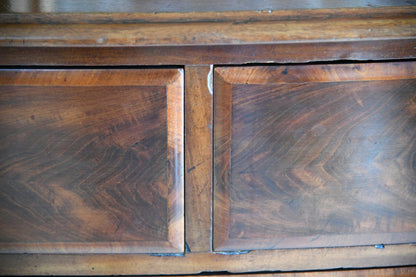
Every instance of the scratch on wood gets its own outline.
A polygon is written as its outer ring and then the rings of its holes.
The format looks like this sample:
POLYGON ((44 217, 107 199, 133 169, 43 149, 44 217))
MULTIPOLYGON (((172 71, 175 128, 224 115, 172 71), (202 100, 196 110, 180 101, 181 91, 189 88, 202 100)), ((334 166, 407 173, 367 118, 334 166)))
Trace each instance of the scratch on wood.
POLYGON ((364 108, 363 102, 362 101, 359 97, 355 91, 352 92, 354 100, 363 108, 364 108))
POLYGON ((310 240, 311 242, 317 240, 320 236, 320 234, 310 240))
POLYGON ((206 161, 202 161, 200 162, 194 166, 193 166, 187 170, 188 173, 195 169, 195 168, 199 166, 204 162, 206 161))

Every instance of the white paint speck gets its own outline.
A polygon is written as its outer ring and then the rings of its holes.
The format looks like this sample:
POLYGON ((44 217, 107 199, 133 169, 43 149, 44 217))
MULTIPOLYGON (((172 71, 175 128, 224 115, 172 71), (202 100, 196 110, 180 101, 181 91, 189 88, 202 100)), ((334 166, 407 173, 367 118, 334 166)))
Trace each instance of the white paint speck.
POLYGON ((212 96, 213 94, 213 65, 210 65, 210 70, 207 77, 207 86, 209 91, 212 96))

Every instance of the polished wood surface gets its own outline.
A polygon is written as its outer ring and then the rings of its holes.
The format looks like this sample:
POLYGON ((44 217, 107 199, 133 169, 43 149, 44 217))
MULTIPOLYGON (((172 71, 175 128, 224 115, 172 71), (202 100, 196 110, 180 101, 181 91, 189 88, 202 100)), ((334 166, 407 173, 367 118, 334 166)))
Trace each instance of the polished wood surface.
MULTIPOLYGON (((103 118, 112 118, 119 128, 129 127, 122 122, 129 122, 130 116, 140 110, 140 116, 160 114, 158 118, 149 119, 160 136, 158 141, 140 127, 147 120, 132 123, 129 130, 117 136, 119 129, 109 132, 113 144, 95 145, 104 149, 103 154, 117 148, 119 152, 108 160, 124 157, 124 151, 136 151, 143 165, 145 159, 150 161, 149 171, 159 166, 160 170, 147 179, 157 180, 158 176, 167 174, 164 185, 159 187, 154 181, 149 185, 134 187, 139 178, 116 188, 129 200, 127 204, 120 201, 110 210, 99 210, 105 215, 120 211, 123 218, 132 219, 132 213, 122 212, 134 206, 137 216, 145 214, 151 223, 144 225, 144 232, 134 234, 148 242, 122 240, 100 243, 72 242, 31 244, 33 254, 10 254, 29 247, 11 248, 10 242, 0 258, 0 275, 50 275, 191 274, 205 272, 222 274, 229 272, 247 273, 252 272, 318 270, 416 265, 416 248, 412 243, 379 246, 335 247, 238 251, 223 249, 212 253, 213 233, 217 244, 227 241, 231 225, 235 236, 236 222, 227 212, 227 187, 215 187, 216 198, 213 200, 213 185, 220 180, 213 173, 213 136, 220 134, 209 128, 225 123, 213 119, 214 108, 225 116, 228 108, 244 106, 244 102, 234 103, 232 95, 220 93, 212 86, 211 66, 217 67, 217 73, 224 65, 231 73, 228 77, 239 76, 242 65, 255 65, 253 74, 246 72, 242 76, 248 77, 239 85, 224 83, 222 87, 230 91, 236 86, 247 87, 249 95, 255 86, 297 86, 293 82, 308 82, 303 76, 315 76, 305 87, 320 87, 316 97, 311 93, 311 105, 316 108, 318 96, 323 95, 322 102, 334 96, 328 93, 330 86, 362 88, 365 83, 389 84, 378 96, 369 88, 369 94, 355 89, 349 99, 337 98, 333 101, 341 112, 350 109, 356 117, 360 112, 360 100, 365 109, 368 104, 367 100, 385 99, 388 89, 405 92, 404 96, 411 94, 411 88, 404 88, 411 80, 401 78, 415 73, 403 67, 379 66, 390 61, 414 61, 416 56, 416 1, 410 0, 255 1, 247 0, 206 1, 202 0, 112 1, 11 0, 0 2, 0 65, 4 70, 21 72, 3 79, 3 88, 19 80, 19 89, 25 86, 27 98, 20 98, 20 106, 27 105, 38 94, 51 96, 56 86, 66 95, 74 97, 87 90, 91 92, 87 107, 98 107, 107 102, 124 107, 126 103, 138 103, 126 113, 113 113, 112 108, 96 111, 103 118), (122 145, 118 148, 117 142, 133 140, 134 134, 143 135, 155 146, 165 135, 165 149, 152 150, 122 145), (52 85, 50 76, 43 75, 46 68, 58 70, 61 86, 52 85), (378 67, 343 68, 342 64, 356 64, 360 62, 377 62, 378 67), (287 75, 257 68, 282 65, 281 73, 288 66, 287 75), (99 85, 94 85, 96 80, 83 73, 95 70, 100 71, 99 85), (155 92, 158 100, 142 99, 143 93, 155 92), (23 71, 30 72, 34 77, 22 82, 23 71), (132 205, 141 199, 148 200, 147 208, 140 204, 132 205), (148 239, 156 236, 163 237, 163 244, 148 239), (328 65, 325 70, 336 70, 323 74, 319 66, 328 65), (158 222, 156 212, 164 215, 164 222, 158 222), (184 70, 168 82, 169 77, 177 74, 176 67, 184 70), (113 89, 118 89, 121 93, 106 95, 113 89), (379 80, 382 75, 396 80, 379 80), (213 97, 223 103, 213 105, 213 97), (123 98, 121 92, 125 88, 128 95, 123 98), (305 70, 310 62, 313 70, 305 70), (162 153, 166 163, 161 165, 162 153), (157 66, 171 68, 166 71, 157 66), (159 199, 152 196, 164 194, 159 199), (303 68, 298 73, 294 68, 303 68), (155 209, 148 215, 151 206, 155 209), (341 106, 337 99, 346 104, 341 106)), ((376 195, 370 205, 380 204, 376 209, 365 211, 364 216, 376 211, 381 213, 380 230, 384 232, 388 226, 401 232, 392 235, 389 241, 399 241, 409 234, 403 231, 414 223, 414 212, 409 211, 409 201, 413 203, 413 194, 409 192, 407 201, 401 201, 392 208, 386 204, 395 199, 403 199, 406 183, 383 190, 371 191, 376 185, 372 182, 364 195, 376 195), (407 213, 411 214, 409 222, 392 226, 407 213)), ((252 243, 257 239, 249 236, 270 232, 264 219, 274 211, 266 207, 257 218, 243 209, 236 211, 248 215, 247 226, 255 226, 246 234, 252 243)), ((354 219, 352 233, 359 227, 368 232, 352 239, 342 235, 346 245, 357 244, 357 239, 372 244, 378 237, 374 234, 370 220, 362 217, 354 219)), ((331 219, 325 228, 342 233, 347 229, 342 222, 351 211, 335 205, 331 219), (339 223, 339 229, 333 227, 339 223)), ((101 176, 106 176, 118 168, 123 172, 113 178, 129 178, 140 175, 138 170, 109 162, 102 167, 101 176)), ((43 108, 42 114, 58 114, 54 106, 71 114, 83 105, 66 106, 70 100, 43 108)), ((389 112, 404 107, 404 98, 394 98, 399 102, 389 108, 379 103, 381 109, 377 115, 384 119, 392 119, 389 112)), ((414 169, 398 166, 410 164, 400 160, 400 164, 384 170, 386 175, 405 176, 397 172, 399 167, 413 179, 414 169)), ((329 213, 336 198, 342 204, 349 200, 337 196, 324 201, 316 210, 329 213)), ((104 130, 106 125, 91 114, 83 117, 96 125, 94 130, 83 128, 90 134, 104 130)), ((409 120, 406 111, 397 113, 397 119, 406 123, 397 125, 392 134, 400 134, 409 120)), ((34 125, 28 111, 26 118, 27 122, 10 119, 13 111, 9 106, 7 118, 17 126, 34 125)), ((57 180, 61 182, 83 174, 70 167, 57 180)), ((384 160, 389 161, 406 142, 404 135, 384 160)), ((97 183, 91 186, 97 192, 81 198, 86 201, 105 194, 97 183)), ((358 182, 360 176, 343 174, 338 190, 345 189, 345 184, 352 178, 358 182)), ((233 148, 240 137, 234 137, 231 126, 239 126, 229 119, 231 141, 223 146, 233 148)), ((97 235, 105 233, 107 239, 116 238, 117 234, 111 233, 112 220, 108 226, 100 229, 97 235)), ((93 216, 92 225, 80 228, 72 236, 96 227, 101 218, 93 216)), ((324 143, 331 139, 320 133, 323 129, 319 127, 310 130, 324 143)), ((293 192, 295 211, 302 211, 302 204, 310 206, 310 202, 301 202, 293 192)), ((302 233, 308 228, 302 222, 307 216, 303 214, 289 222, 298 222, 302 233)), ((250 246, 274 247, 269 237, 250 246)), ((61 219, 53 218, 46 223, 34 221, 34 226, 50 226, 61 219)), ((82 213, 82 219, 92 214, 91 210, 74 204, 82 213)), ((53 141, 64 146, 65 140, 60 141, 53 136, 42 142, 44 146, 53 141)), ((269 102, 265 101, 265 111, 276 114, 269 102)), ((316 185, 320 173, 315 171, 310 175, 316 185)), ((327 235, 310 238, 322 244, 327 235)), ((65 114, 61 121, 67 129, 70 124, 65 114)), ((336 147, 342 151, 348 141, 341 141, 336 147)), ((231 177, 235 174, 234 160, 229 166, 231 177)), ((59 152, 45 153, 49 159, 58 156, 59 152)), ((86 188, 78 185, 72 192, 76 194, 86 188)), ((112 198, 107 197, 97 204, 108 204, 112 198)), ((334 127, 338 117, 327 117, 334 127)), ((119 227, 129 229, 129 221, 124 221, 119 227)), ((311 230, 320 224, 312 218, 311 230)), ((79 146, 82 141, 75 140, 71 147, 79 146)), ((40 209, 32 214, 42 215, 45 210, 40 209)), ((222 180, 228 180, 224 166, 222 180)), ((271 183, 261 183, 258 188, 262 189, 271 183)), ((41 132, 47 125, 38 126, 37 132, 41 132)), ((299 95, 300 105, 308 106, 299 95)), ((370 198, 366 198, 360 207, 367 205, 370 198)), ((380 269, 380 273, 393 272, 389 269, 380 269)), ((249 110, 240 110, 240 114, 248 115, 249 110)), ((51 233, 50 239, 58 238, 57 233, 51 233)), ((351 157, 351 152, 344 151, 346 158, 351 157)), ((84 152, 74 152, 73 157, 77 157, 84 152)), ((307 192, 311 186, 299 187, 307 192)), ((366 190, 365 186, 357 186, 357 190, 366 190)), ((348 190, 346 194, 360 199, 348 190)), ((287 99, 275 106, 291 102, 287 99)), ((30 163, 17 165, 28 168, 30 163)), ((367 118, 369 111, 360 114, 367 118)), ((53 100, 49 98, 45 102, 52 104, 53 100)), ((244 248, 240 245, 228 249, 244 248)), ((230 152, 229 159, 237 153, 230 152)), ((273 123, 265 121, 265 127, 273 123)), ((326 192, 319 187, 315 191, 326 192)), ((309 176, 301 175, 303 181, 309 176)), ((75 199, 65 194, 66 199, 75 199)), ((250 202, 241 202, 242 207, 250 202)), ((409 152, 403 151, 402 158, 409 152)), ((275 222, 272 213, 271 224, 275 222)), ((19 191, 18 196, 27 192, 19 191)))
MULTIPOLYGON (((296 3, 298 9, 289 9, 273 8, 269 5, 265 6, 260 6, 256 9, 249 10, 211 11, 196 12, 195 10, 187 12, 183 10, 175 12, 147 12, 142 10, 138 10, 125 12, 116 12, 104 6, 102 6, 108 10, 99 12, 89 13, 73 11, 46 11, 39 10, 30 12, 20 11, 18 12, 6 7, 3 12, 0 12, 0 22, 10 24, 79 24, 92 23, 96 24, 115 23, 158 23, 167 22, 171 23, 188 22, 243 22, 266 21, 302 20, 309 19, 327 19, 335 17, 333 8, 314 8, 310 5, 305 6, 305 1, 296 3)), ((412 4, 407 1, 393 1, 390 3, 385 3, 370 7, 364 5, 360 6, 351 6, 337 9, 336 17, 341 18, 385 18, 387 14, 398 17, 411 17, 415 15, 415 11, 412 7, 412 4)), ((225 1, 221 1, 221 7, 224 7, 225 1)), ((213 7, 215 3, 210 2, 210 7, 213 7)), ((92 1, 83 1, 83 3, 88 3, 92 1)), ((146 2, 154 4, 156 1, 146 2)), ((241 8, 249 8, 246 6, 241 6, 241 8)), ((190 2, 194 3, 197 1, 193 0, 190 2)), ((145 6, 140 4, 139 8, 145 6)), ((344 3, 351 3, 351 0, 344 3)), ((286 2, 291 3, 296 1, 286 2)))
POLYGON ((214 82, 214 146, 215 150, 214 221, 214 251, 311 247, 324 247, 416 242, 416 173, 413 159, 416 145, 416 62, 397 63, 377 63, 326 65, 221 67, 215 69, 214 82))
POLYGON ((185 148, 186 192, 185 198, 186 208, 186 242, 190 252, 207 252, 211 251, 212 239, 212 173, 212 86, 213 66, 188 66, 185 68, 186 84, 186 97, 185 101, 186 105, 185 116, 186 123, 185 134, 186 144, 185 148))
POLYGON ((320 270, 343 268, 369 268, 381 266, 386 266, 415 265, 416 245, 386 245, 384 249, 378 249, 373 246, 363 247, 301 249, 296 249, 252 251, 246 254, 232 255, 227 255, 211 253, 187 253, 183 256, 177 256, 123 255, 94 255, 90 254, 80 255, 2 255, 0 261, 0 274, 5 275, 126 275, 135 275, 186 274, 206 272, 222 272, 239 273, 250 272, 320 270))
POLYGON ((416 54, 416 39, 385 39, 370 41, 349 41, 312 43, 314 42, 264 45, 232 45, 210 46, 174 46, 152 47, 23 47, 0 47, 0 65, 11 66, 22 66, 45 65, 52 66, 71 65, 75 66, 90 65, 174 65, 182 64, 191 65, 230 64, 275 63, 300 63, 324 61, 350 60, 357 61, 403 59, 412 59, 416 54))
POLYGON ((183 181, 183 71, 178 69, 118 70, 77 70, 11 70, 0 70, 0 180, 1 184, 0 249, 1 253, 119 253, 184 252, 183 181))

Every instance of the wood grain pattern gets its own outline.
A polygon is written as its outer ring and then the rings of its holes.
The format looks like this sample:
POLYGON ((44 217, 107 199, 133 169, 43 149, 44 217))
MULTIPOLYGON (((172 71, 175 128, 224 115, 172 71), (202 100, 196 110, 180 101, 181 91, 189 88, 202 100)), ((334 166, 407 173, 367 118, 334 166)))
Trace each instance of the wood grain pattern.
MULTIPOLYGON (((262 2, 254 2, 260 4, 254 9, 247 9, 248 5, 239 5, 240 9, 217 11, 202 11, 192 10, 187 12, 185 9, 170 12, 162 11, 167 6, 173 6, 171 0, 169 0, 169 5, 164 5, 158 8, 154 7, 157 12, 143 10, 144 4, 129 8, 128 12, 116 12, 116 9, 110 10, 108 6, 104 5, 97 7, 107 9, 104 10, 87 13, 86 8, 81 5, 73 5, 77 10, 66 10, 40 9, 14 10, 10 7, 5 7, 0 14, 0 22, 6 24, 80 24, 91 23, 96 24, 119 23, 151 23, 210 22, 240 22, 273 21, 320 19, 328 19, 334 17, 334 8, 337 8, 336 17, 341 18, 385 18, 387 14, 399 17, 411 17, 415 15, 415 8, 416 0, 413 5, 407 1, 393 1, 389 3, 372 3, 370 8, 362 3, 353 3, 353 1, 344 1, 348 5, 335 6, 337 1, 332 1, 325 4, 335 4, 334 6, 326 5, 313 8, 314 4, 322 4, 314 1, 308 3, 305 1, 293 1, 287 2, 277 1, 276 4, 287 4, 294 3, 297 9, 288 9, 288 6, 274 7, 270 5, 265 5, 261 6, 262 2)), ((197 1, 193 0, 186 5, 188 9, 197 1)), ((224 8, 226 1, 221 1, 219 8, 224 8)), ((211 8, 215 6, 216 2, 210 1, 209 6, 211 8)), ((127 6, 117 4, 118 8, 122 7, 127 8, 127 6)), ((155 1, 147 1, 144 3, 150 3, 154 5, 155 1)), ((186 1, 180 0, 181 5, 186 1)), ((89 3, 94 1, 83 2, 81 3, 89 3)))
POLYGON ((183 72, 177 69, 123 70, 38 70, 0 70, 0 180, 1 184, 0 249, 3 253, 116 253, 184 252, 183 171, 183 72))
POLYGON ((416 242, 416 197, 414 193, 416 176, 414 157, 416 150, 416 63, 412 62, 395 63, 319 65, 264 67, 225 67, 215 69, 214 126, 215 169, 214 202, 214 250, 219 251, 230 251, 252 249, 346 246, 416 242))
POLYGON ((185 113, 186 123, 185 133, 186 143, 185 149, 186 189, 185 203, 186 207, 186 241, 191 252, 207 252, 211 251, 212 237, 211 229, 212 223, 212 133, 212 95, 208 86, 212 85, 213 67, 207 66, 187 66, 185 69, 186 83, 186 109, 185 113))
POLYGON ((341 42, 305 43, 270 45, 241 45, 207 46, 135 47, 51 47, 0 47, 1 60, 0 65, 12 66, 21 65, 47 65, 51 66, 64 65, 170 65, 184 64, 189 65, 214 64, 281 63, 300 63, 322 61, 345 60, 364 60, 412 59, 415 55, 416 39, 402 40, 388 40, 341 42))
POLYGON ((204 272, 247 272, 319 270, 343 268, 366 268, 386 266, 415 265, 416 245, 386 245, 384 249, 377 249, 373 246, 369 247, 360 247, 274 250, 253 251, 247 254, 235 255, 225 255, 210 253, 186 253, 184 257, 160 257, 145 255, 93 255, 89 254, 81 255, 0 255, 0 275, 7 275, 110 275, 136 275, 141 274, 145 275, 176 274, 186 274, 204 272))
POLYGON ((168 24, 164 23, 110 24, 0 24, 0 46, 129 46, 163 46, 186 45, 227 45, 250 44, 276 44, 315 41, 323 42, 328 41, 345 41, 387 39, 407 39, 416 38, 416 21, 415 17, 391 15, 387 14, 385 18, 332 18, 321 20, 303 20, 243 22, 172 23, 168 24))

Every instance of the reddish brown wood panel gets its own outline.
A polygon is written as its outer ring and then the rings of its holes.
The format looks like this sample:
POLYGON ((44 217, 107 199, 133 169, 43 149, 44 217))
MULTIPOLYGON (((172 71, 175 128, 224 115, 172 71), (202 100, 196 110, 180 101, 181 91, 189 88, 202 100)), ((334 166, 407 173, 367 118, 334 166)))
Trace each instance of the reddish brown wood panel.
POLYGON ((0 252, 7 253, 121 253, 183 252, 184 239, 183 179, 183 71, 175 69, 118 70, 0 70, 0 198, 0 252))
POLYGON ((207 66, 188 66, 185 68, 186 84, 185 136, 186 142, 185 150, 186 188, 185 202, 186 210, 186 242, 191 252, 211 252, 212 238, 212 139, 212 81, 213 67, 207 66))
POLYGON ((214 78, 214 149, 215 168, 214 203, 214 250, 219 251, 311 247, 348 246, 416 242, 416 172, 415 168, 416 136, 416 63, 412 62, 384 63, 254 67, 216 67, 214 78))
POLYGON ((0 64, 9 66, 18 65, 48 65, 52 66, 61 65, 171 65, 183 64, 190 65, 213 64, 233 64, 256 63, 301 63, 314 61, 337 60, 375 60, 398 59, 412 59, 415 55, 416 39, 390 40, 384 39, 375 41, 347 41, 337 42, 260 45, 185 46, 145 47, 55 47, 0 47, 0 64))

